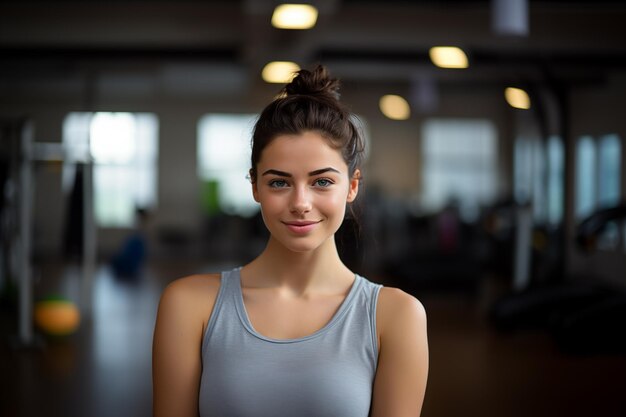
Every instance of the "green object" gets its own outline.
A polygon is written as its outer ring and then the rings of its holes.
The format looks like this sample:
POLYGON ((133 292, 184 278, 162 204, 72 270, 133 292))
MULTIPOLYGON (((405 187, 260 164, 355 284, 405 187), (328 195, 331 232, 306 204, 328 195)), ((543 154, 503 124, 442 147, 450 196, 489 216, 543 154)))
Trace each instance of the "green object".
POLYGON ((60 294, 53 294, 55 293, 38 298, 36 302, 65 302, 70 303, 73 302, 66 297, 60 294))
POLYGON ((219 188, 219 182, 216 180, 207 180, 202 183, 201 194, 201 202, 203 210, 209 215, 214 215, 220 213, 219 188))

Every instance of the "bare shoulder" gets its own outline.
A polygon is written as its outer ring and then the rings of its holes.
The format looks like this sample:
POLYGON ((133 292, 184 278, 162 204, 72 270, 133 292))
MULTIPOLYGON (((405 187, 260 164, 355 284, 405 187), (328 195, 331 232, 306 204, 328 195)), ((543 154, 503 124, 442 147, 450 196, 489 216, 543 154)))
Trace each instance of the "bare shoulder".
POLYGON ((185 294, 189 296, 198 295, 197 292, 203 292, 205 296, 207 292, 216 292, 219 290, 220 280, 220 274, 196 274, 177 279, 168 284, 164 291, 164 294, 185 294))
POLYGON ((381 288, 377 305, 377 327, 379 331, 379 336, 383 336, 387 331, 391 332, 394 330, 402 331, 402 328, 411 327, 416 328, 425 328, 426 324, 426 312, 421 302, 416 298, 400 289, 391 287, 381 288))
POLYGON ((220 275, 209 275, 194 275, 175 280, 166 287, 162 294, 158 310, 153 339, 152 363, 153 387, 153 416, 198 416, 198 396, 199 382, 202 368, 201 357, 201 341, 219 290, 220 275))
POLYGON ((168 284, 162 293, 159 308, 159 312, 166 313, 173 310, 183 314, 189 318, 197 318, 206 322, 216 300, 220 285, 220 274, 196 274, 177 279, 168 284))
POLYGON ((177 279, 168 284, 163 293, 161 298, 169 301, 171 298, 173 302, 192 302, 196 300, 202 300, 206 302, 208 296, 212 298, 216 297, 220 284, 220 274, 196 274, 177 279))
POLYGON ((426 320, 426 312, 421 302, 416 298, 400 289, 392 287, 382 287, 380 291, 377 310, 379 311, 384 318, 388 316, 393 317, 398 315, 396 314, 415 316, 416 319, 422 320, 426 320))
POLYGON ((429 360, 425 310, 420 301, 400 289, 383 287, 379 295, 377 314, 377 327, 379 335, 379 357, 374 386, 371 417, 397 416, 419 416, 423 402, 427 380, 429 360))

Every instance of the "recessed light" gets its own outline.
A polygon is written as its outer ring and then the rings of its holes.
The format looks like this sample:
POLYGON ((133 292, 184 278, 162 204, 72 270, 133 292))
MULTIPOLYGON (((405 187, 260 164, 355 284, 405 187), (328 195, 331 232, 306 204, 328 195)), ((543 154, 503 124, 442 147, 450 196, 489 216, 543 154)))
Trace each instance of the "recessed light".
POLYGON ((526 91, 519 88, 509 87, 505 89, 505 98, 509 105, 515 108, 522 109, 529 109, 531 105, 530 103, 530 99, 526 91))
POLYGON ((456 68, 461 69, 469 67, 467 57, 463 50, 457 47, 451 46, 439 46, 437 47, 432 47, 429 52, 429 55, 434 65, 443 68, 456 68))
POLYGON ((300 68, 297 63, 286 61, 276 61, 268 63, 263 69, 262 72, 262 76, 263 80, 269 83, 287 83, 291 81, 294 77, 296 72, 300 70, 300 68))
POLYGON ((283 4, 276 7, 273 14, 271 22, 274 27, 282 29, 309 29, 315 26, 318 15, 317 9, 311 5, 307 4, 283 4))
POLYGON ((407 120, 410 116, 410 107, 407 101, 403 97, 396 95, 386 95, 380 98, 379 105, 380 109, 383 114, 387 117, 393 120, 407 120))

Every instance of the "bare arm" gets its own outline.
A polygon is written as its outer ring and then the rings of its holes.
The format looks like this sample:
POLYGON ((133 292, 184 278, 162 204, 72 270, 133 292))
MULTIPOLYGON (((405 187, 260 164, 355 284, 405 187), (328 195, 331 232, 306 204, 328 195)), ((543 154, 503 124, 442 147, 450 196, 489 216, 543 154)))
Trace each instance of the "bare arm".
POLYGON ((217 291, 218 281, 204 276, 192 276, 175 281, 166 288, 162 295, 158 311, 153 340, 152 367, 153 373, 153 417, 198 417, 198 398, 201 369, 201 345, 204 325, 208 319, 217 291))
POLYGON ((374 384, 371 417, 419 417, 421 410, 425 393, 428 371, 428 351, 426 327, 426 315, 423 307, 420 302, 413 297, 397 289, 391 288, 383 288, 379 297, 377 312, 377 326, 379 330, 380 341, 378 366, 374 384))

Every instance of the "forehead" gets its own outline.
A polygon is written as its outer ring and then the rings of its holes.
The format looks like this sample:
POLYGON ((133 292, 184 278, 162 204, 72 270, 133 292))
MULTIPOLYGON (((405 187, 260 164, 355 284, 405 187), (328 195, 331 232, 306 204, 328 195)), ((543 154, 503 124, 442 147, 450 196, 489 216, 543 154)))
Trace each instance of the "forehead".
POLYGON ((334 148, 330 145, 328 140, 323 137, 318 133, 309 131, 301 134, 293 135, 280 135, 275 138, 266 146, 262 152, 259 164, 267 168, 282 169, 289 172, 296 171, 300 169, 309 171, 321 168, 332 167, 343 172, 347 171, 347 165, 343 159, 340 150, 334 148))

